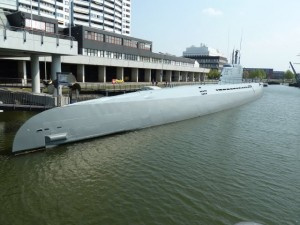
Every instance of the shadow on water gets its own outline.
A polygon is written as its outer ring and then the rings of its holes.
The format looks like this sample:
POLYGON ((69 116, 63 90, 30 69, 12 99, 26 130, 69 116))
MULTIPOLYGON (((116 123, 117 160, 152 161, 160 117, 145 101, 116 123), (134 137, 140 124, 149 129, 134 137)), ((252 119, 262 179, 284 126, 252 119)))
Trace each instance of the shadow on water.
POLYGON ((11 154, 11 151, 14 137, 19 128, 21 127, 23 123, 36 114, 38 113, 34 112, 16 111, 10 111, 8 112, 1 112, 0 115, 0 155, 7 155, 11 154))

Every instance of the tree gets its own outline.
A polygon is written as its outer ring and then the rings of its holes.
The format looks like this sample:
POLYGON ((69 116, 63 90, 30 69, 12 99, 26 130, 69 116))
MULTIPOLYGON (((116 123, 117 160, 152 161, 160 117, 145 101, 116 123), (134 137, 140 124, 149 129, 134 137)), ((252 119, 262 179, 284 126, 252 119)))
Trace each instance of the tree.
POLYGON ((220 72, 217 70, 211 69, 209 73, 208 74, 208 78, 211 79, 219 79, 220 77, 220 72))
POLYGON ((253 70, 252 72, 251 70, 249 77, 253 79, 265 79, 267 76, 265 71, 263 70, 253 70))
POLYGON ((243 78, 245 79, 250 78, 250 74, 249 71, 245 70, 247 71, 243 71, 243 78))
POLYGON ((290 80, 295 79, 295 77, 294 73, 293 73, 289 70, 287 70, 284 74, 284 79, 290 80))

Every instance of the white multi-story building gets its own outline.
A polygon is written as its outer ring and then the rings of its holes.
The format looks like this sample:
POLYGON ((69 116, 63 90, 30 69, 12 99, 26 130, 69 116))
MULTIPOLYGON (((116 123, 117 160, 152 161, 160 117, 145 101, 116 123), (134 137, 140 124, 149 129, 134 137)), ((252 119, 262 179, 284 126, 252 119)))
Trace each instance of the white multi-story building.
POLYGON ((192 46, 185 49, 187 50, 183 52, 183 57, 189 58, 197 60, 200 65, 200 67, 212 69, 217 69, 221 71, 223 67, 227 62, 227 58, 218 50, 207 46, 201 43, 200 47, 198 47, 192 46))
POLYGON ((50 18, 57 19, 59 23, 59 27, 64 28, 68 27, 70 22, 73 25, 80 25, 97 28, 103 30, 125 35, 130 35, 131 21, 131 0, 0 0, 0 9, 9 10, 16 10, 34 14, 50 18))

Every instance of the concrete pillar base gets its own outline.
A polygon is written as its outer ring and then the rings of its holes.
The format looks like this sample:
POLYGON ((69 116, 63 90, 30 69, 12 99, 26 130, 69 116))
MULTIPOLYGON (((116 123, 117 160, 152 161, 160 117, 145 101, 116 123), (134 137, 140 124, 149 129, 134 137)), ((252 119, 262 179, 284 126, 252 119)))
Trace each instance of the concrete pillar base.
POLYGON ((166 81, 165 79, 166 82, 171 83, 172 81, 172 71, 168 71, 170 70, 166 71, 166 81))
POLYGON ((131 73, 131 78, 132 82, 138 82, 138 68, 132 68, 131 73))
POLYGON ((151 69, 145 69, 145 80, 144 78, 145 82, 151 82, 151 69))
POLYGON ((55 80, 57 79, 57 75, 55 75, 59 72, 61 72, 61 56, 59 55, 52 55, 51 71, 51 80, 55 80))
POLYGON ((117 79, 120 80, 124 80, 124 68, 122 67, 117 67, 117 79))
POLYGON ((78 64, 77 67, 77 81, 80 82, 84 83, 85 81, 85 65, 82 64, 78 64))
POLYGON ((32 85, 32 92, 35 93, 40 93, 40 78, 39 61, 39 57, 36 55, 32 55, 31 58, 31 69, 32 85))
POLYGON ((106 67, 104 66, 98 66, 98 81, 101 82, 106 83, 106 67))
POLYGON ((162 82, 163 74, 163 70, 156 70, 156 82, 162 82))
POLYGON ((18 61, 18 78, 22 79, 21 80, 21 82, 23 86, 26 85, 27 85, 27 78, 26 65, 26 61, 18 61))

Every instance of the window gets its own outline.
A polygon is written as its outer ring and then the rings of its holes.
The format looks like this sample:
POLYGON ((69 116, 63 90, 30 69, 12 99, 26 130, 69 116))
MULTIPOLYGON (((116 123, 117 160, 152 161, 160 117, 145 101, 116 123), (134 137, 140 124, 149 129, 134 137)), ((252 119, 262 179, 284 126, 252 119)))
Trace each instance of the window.
POLYGON ((46 32, 53 33, 54 33, 54 24, 48 23, 46 23, 46 32))
POLYGON ((147 50, 151 50, 151 44, 147 43, 139 43, 139 48, 142 49, 147 50))
POLYGON ((25 22, 25 26, 26 28, 30 28, 32 27, 32 29, 44 31, 51 33, 54 33, 55 32, 55 28, 54 24, 50 23, 47 23, 39 21, 33 20, 31 21, 30 19, 26 19, 25 22), (32 22, 32 26, 31 25, 32 22))
POLYGON ((122 39, 117 37, 106 35, 105 41, 108 43, 110 43, 118 45, 122 45, 122 39))
POLYGON ((137 48, 138 42, 133 40, 124 39, 124 46, 132 47, 133 48, 137 48))
POLYGON ((84 38, 87 39, 92 40, 99 41, 103 42, 104 38, 104 36, 105 35, 94 32, 89 31, 85 31, 84 34, 84 38))

